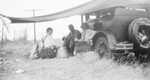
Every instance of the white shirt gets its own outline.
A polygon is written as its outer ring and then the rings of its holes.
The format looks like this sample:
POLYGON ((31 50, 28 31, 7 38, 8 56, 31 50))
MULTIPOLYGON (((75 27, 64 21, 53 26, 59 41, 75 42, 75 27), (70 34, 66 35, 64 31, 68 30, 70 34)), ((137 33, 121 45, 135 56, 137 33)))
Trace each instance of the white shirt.
MULTIPOLYGON (((44 45, 45 47, 50 47, 56 45, 55 41, 54 40, 53 37, 49 35, 46 36, 43 38, 44 41, 44 45), (45 38, 46 37, 46 38, 45 38), (45 40, 44 39, 45 39, 45 40)), ((42 46, 43 46, 43 45, 42 46)))
POLYGON ((86 30, 82 32, 82 38, 78 41, 87 41, 87 42, 93 37, 96 32, 96 31, 89 29, 86 30))

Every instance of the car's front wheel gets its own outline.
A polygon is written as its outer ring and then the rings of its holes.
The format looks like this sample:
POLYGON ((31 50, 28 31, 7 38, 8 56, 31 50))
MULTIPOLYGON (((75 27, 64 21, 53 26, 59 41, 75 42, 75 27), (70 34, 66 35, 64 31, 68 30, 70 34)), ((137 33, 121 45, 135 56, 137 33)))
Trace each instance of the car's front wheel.
POLYGON ((103 58, 105 56, 107 58, 111 58, 111 49, 110 51, 108 40, 104 37, 100 37, 96 42, 95 47, 95 51, 99 54, 100 58, 103 58))

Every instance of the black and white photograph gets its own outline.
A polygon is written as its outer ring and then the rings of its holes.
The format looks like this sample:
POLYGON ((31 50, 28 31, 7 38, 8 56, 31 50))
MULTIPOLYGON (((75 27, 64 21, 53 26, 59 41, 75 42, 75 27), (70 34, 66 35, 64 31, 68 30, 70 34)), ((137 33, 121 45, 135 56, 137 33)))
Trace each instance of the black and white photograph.
POLYGON ((0 0, 0 80, 150 80, 150 0, 0 0))

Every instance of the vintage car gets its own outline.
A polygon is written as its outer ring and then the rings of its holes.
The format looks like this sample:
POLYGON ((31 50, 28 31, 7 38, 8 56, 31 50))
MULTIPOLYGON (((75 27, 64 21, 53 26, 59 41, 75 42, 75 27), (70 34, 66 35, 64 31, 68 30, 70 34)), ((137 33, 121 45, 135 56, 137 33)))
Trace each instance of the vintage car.
POLYGON ((113 55, 111 54, 118 51, 121 52, 123 51, 128 52, 126 51, 134 52, 138 57, 140 53, 141 54, 146 54, 149 52, 150 44, 150 13, 149 11, 150 5, 144 4, 138 4, 138 5, 120 6, 112 7, 95 11, 88 13, 82 15, 82 22, 88 23, 91 29, 97 31, 92 40, 92 49, 93 49, 99 53, 101 55, 105 54, 105 55, 109 56, 113 55))

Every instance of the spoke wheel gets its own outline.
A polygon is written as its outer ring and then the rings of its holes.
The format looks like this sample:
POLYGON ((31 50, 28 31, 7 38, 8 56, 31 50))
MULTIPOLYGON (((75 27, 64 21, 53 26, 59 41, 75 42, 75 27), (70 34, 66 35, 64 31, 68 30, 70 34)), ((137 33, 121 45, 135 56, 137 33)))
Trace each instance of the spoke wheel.
POLYGON ((95 51, 99 54, 100 58, 103 58, 105 56, 107 58, 111 58, 111 51, 109 47, 107 39, 104 37, 100 37, 97 41, 95 45, 95 51))

